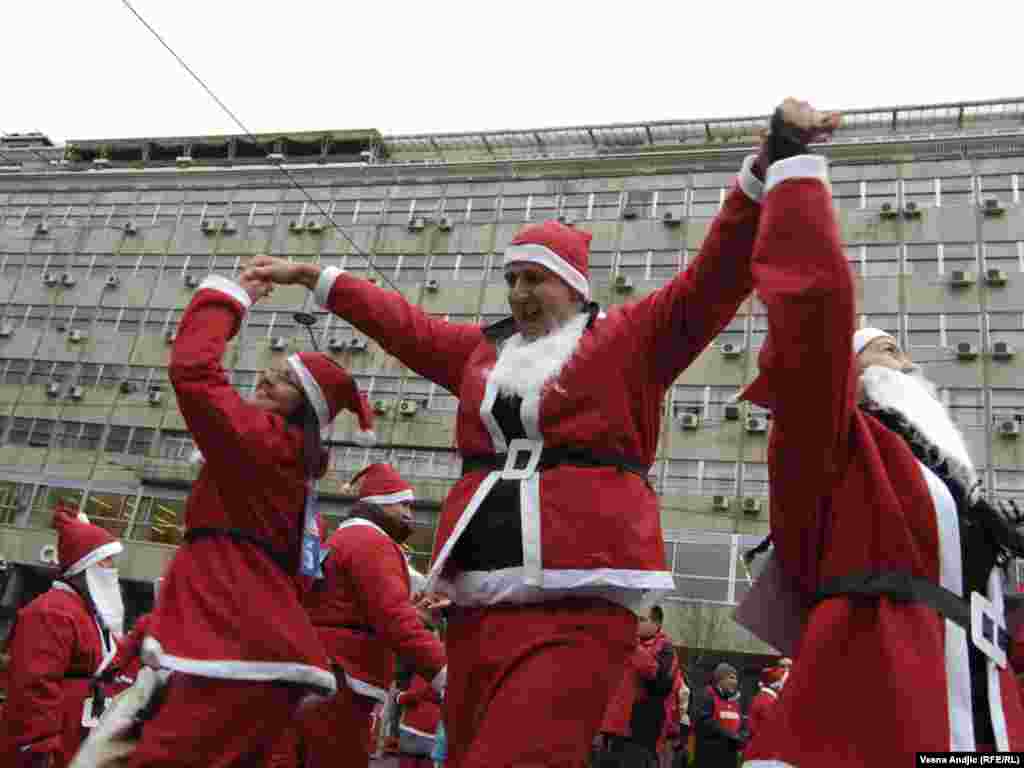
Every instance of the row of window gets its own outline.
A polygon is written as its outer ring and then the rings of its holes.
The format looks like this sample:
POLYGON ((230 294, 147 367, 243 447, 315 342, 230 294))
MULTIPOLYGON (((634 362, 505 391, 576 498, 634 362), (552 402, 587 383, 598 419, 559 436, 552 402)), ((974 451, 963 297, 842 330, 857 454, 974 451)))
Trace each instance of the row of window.
POLYGON ((13 417, 0 415, 0 444, 60 450, 103 451, 108 454, 138 456, 149 455, 157 431, 151 428, 40 418, 13 417))
MULTIPOLYGON (((272 188, 253 195, 253 190, 137 191, 98 193, 0 194, 0 222, 18 226, 44 219, 58 225, 95 224, 114 226, 130 220, 142 225, 187 219, 231 219, 257 226, 270 226, 279 218, 300 220, 314 216, 335 218, 341 223, 354 224, 383 219, 400 223, 417 216, 433 217, 446 216, 454 221, 531 220, 565 215, 580 220, 616 218, 631 215, 656 217, 666 210, 698 216, 714 213, 733 182, 734 173, 696 175, 693 179, 678 177, 657 189, 586 191, 572 188, 572 183, 548 185, 548 192, 526 191, 523 186, 490 184, 479 190, 428 194, 416 187, 337 188, 331 192, 311 190, 311 200, 300 192, 272 188), (562 186, 563 191, 551 191, 551 186, 562 186)), ((939 178, 898 179, 891 176, 865 180, 843 180, 841 172, 833 181, 832 192, 841 207, 874 208, 885 202, 904 204, 912 201, 921 206, 970 205, 983 196, 995 196, 1006 202, 1020 202, 1021 174, 958 175, 939 178)), ((598 187, 609 183, 598 179, 598 187)))

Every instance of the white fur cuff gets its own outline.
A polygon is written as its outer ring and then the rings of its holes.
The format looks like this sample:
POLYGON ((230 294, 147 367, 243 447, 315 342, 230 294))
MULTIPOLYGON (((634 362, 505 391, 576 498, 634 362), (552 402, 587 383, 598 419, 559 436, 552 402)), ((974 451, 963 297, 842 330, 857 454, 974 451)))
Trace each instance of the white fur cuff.
POLYGON ((760 203, 765 191, 765 184, 753 174, 752 167, 758 155, 750 155, 745 158, 738 176, 738 182, 741 189, 752 201, 760 203))
POLYGON ((766 194, 779 184, 789 179, 808 178, 818 179, 829 187, 828 167, 827 160, 819 155, 799 155, 777 161, 770 166, 767 172, 764 193, 766 194))
POLYGON ((242 305, 243 311, 247 311, 252 305, 252 300, 249 295, 239 284, 220 275, 212 274, 206 277, 200 284, 197 290, 210 289, 215 290, 228 295, 234 299, 242 305))
POLYGON ((327 307, 333 285, 339 275, 342 274, 342 270, 336 267, 330 266, 321 269, 321 273, 314 290, 314 298, 321 307, 327 307))
POLYGON ((431 682, 432 687, 437 694, 443 697, 445 693, 447 682, 447 666, 445 666, 437 673, 431 682))

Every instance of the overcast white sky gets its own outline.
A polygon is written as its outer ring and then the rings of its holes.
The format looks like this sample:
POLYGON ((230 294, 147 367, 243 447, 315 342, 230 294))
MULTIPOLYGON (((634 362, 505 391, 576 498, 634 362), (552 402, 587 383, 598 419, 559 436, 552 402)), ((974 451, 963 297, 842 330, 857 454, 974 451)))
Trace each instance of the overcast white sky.
MULTIPOLYGON (((786 95, 798 95, 828 109, 1012 97, 1024 94, 1024 61, 1019 40, 1024 4, 1018 0, 976 3, 905 0, 747 2, 729 1, 617 2, 562 0, 392 2, 207 0, 131 0, 135 6, 253 132, 375 128, 388 135, 763 114, 786 95)), ((41 0, 4 4, 0 120, 1 131, 42 130, 55 140, 237 133, 241 132, 118 0, 41 0)))

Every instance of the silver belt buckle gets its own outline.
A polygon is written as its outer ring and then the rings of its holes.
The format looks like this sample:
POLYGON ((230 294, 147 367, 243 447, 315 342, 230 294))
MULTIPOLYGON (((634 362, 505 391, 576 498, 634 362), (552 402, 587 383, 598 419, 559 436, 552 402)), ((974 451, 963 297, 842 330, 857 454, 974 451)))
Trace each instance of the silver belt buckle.
POLYGON ((540 460, 543 447, 543 441, 518 438, 511 441, 508 446, 505 464, 500 473, 500 478, 504 480, 525 480, 535 473, 540 460), (517 469, 523 454, 528 454, 525 466, 517 469))
POLYGON ((971 592, 971 631, 972 641, 979 650, 1002 669, 1007 667, 1007 657, 1006 648, 1000 643, 1001 637, 1008 642, 1008 634, 1004 620, 996 611, 992 602, 978 592, 971 592))

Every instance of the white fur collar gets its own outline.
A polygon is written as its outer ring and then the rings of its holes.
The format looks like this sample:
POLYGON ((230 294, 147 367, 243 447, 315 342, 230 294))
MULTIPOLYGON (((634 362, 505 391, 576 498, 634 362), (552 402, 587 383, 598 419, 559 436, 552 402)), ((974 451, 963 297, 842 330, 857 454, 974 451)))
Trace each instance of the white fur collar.
POLYGON ((557 377, 575 350, 589 319, 589 314, 584 312, 571 319, 560 328, 533 341, 526 342, 520 333, 508 338, 499 351, 497 361, 490 375, 500 393, 519 396, 525 399, 538 396, 546 383, 557 377))
POLYGON ((910 375, 882 366, 869 366, 861 376, 866 396, 879 406, 897 411, 937 449, 968 492, 977 485, 978 476, 961 432, 927 380, 917 375, 910 375))

